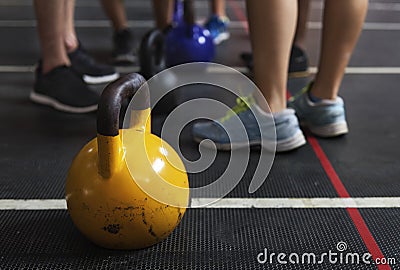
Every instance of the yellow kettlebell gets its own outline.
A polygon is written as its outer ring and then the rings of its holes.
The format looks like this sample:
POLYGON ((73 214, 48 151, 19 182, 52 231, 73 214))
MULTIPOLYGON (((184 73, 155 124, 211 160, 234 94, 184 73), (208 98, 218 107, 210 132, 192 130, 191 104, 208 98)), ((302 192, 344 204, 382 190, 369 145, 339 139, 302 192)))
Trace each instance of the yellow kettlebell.
POLYGON ((97 126, 97 137, 88 143, 75 158, 68 173, 66 185, 66 200, 69 213, 75 225, 86 237, 99 246, 112 249, 138 249, 150 246, 166 238, 180 222, 185 212, 189 199, 189 189, 188 178, 181 160, 175 151, 166 143, 150 132, 150 108, 148 91, 143 92, 141 99, 141 106, 132 111, 130 128, 119 130, 119 119, 122 103, 131 100, 145 82, 144 78, 138 74, 130 74, 108 85, 103 92, 99 104, 97 126), (165 200, 149 195, 149 190, 155 190, 174 203, 170 204, 165 200), (169 190, 164 186, 176 188, 169 190))

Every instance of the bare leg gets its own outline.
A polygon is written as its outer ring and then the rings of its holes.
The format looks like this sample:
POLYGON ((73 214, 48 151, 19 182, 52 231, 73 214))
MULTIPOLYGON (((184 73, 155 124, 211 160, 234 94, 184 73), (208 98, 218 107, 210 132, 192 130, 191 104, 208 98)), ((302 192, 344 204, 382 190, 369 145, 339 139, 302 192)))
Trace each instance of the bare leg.
POLYGON ((262 92, 266 99, 270 107, 272 112, 278 112, 286 109, 286 87, 288 75, 287 73, 291 46, 293 39, 296 25, 297 15, 297 0, 270 0, 266 1, 254 0, 246 0, 247 6, 250 29, 250 35, 254 57, 254 72, 255 82, 262 92))
POLYGON ((114 29, 116 31, 124 30, 124 29, 128 28, 128 24, 125 9, 123 2, 123 0, 101 0, 102 5, 105 12, 108 17, 111 21, 114 29))
POLYGON ((220 17, 225 17, 226 15, 226 1, 224 0, 212 0, 211 6, 211 10, 212 14, 216 15, 220 17))
POLYGON ((324 99, 336 99, 345 69, 349 61, 354 48, 361 32, 363 23, 365 18, 368 6, 368 0, 326 0, 325 5, 324 18, 323 22, 324 26, 323 31, 321 56, 319 64, 319 71, 315 79, 311 92, 316 97, 324 99))
POLYGON ((174 4, 173 0, 153 0, 153 10, 156 22, 156 24, 157 28, 162 30, 168 27, 172 22, 173 14, 173 10, 174 4))
POLYGON ((35 0, 34 3, 38 26, 39 37, 41 46, 42 62, 42 72, 46 73, 58 66, 63 65, 70 65, 69 59, 66 52, 64 44, 65 22, 65 0, 52 1, 44 0, 35 0))
POLYGON ((73 51, 76 50, 79 44, 76 33, 75 28, 74 22, 75 0, 64 0, 65 2, 65 27, 64 42, 66 49, 68 53, 73 51))
POLYGON ((310 4, 310 0, 298 0, 298 17, 296 31, 294 40, 294 44, 304 50, 305 50, 306 46, 306 40, 307 26, 309 11, 310 4))

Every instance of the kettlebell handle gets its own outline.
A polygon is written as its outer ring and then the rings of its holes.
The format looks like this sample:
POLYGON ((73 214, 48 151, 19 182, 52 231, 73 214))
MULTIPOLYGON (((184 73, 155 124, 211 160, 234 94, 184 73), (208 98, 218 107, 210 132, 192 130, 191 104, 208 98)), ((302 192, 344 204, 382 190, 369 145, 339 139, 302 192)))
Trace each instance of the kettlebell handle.
POLYGON ((100 98, 98 109, 97 126, 98 164, 98 173, 105 179, 111 179, 114 173, 118 172, 121 168, 124 154, 123 155, 122 142, 119 133, 119 122, 123 101, 130 101, 135 95, 135 106, 136 104, 135 111, 146 110, 150 108, 150 99, 148 89, 144 89, 144 91, 137 92, 146 81, 142 76, 136 73, 132 73, 121 78, 109 84, 104 90, 100 98))
MULTIPOLYGON (((119 122, 122 105, 125 100, 130 101, 140 88, 146 81, 140 74, 132 73, 121 78, 109 84, 104 90, 101 96, 98 107, 97 128, 97 133, 104 136, 115 136, 119 135, 119 122)), ((150 108, 150 99, 148 91, 141 91, 137 101, 135 99, 135 104, 139 104, 143 107, 135 108, 135 110, 144 110, 150 108)))

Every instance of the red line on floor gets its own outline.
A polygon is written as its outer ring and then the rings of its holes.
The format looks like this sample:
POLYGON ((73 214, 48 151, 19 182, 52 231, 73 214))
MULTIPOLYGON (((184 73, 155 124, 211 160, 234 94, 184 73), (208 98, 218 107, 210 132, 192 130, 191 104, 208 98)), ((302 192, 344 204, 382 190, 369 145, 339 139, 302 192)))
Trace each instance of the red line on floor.
POLYGON ((330 162, 326 155, 320 146, 316 138, 310 135, 307 135, 307 139, 309 143, 312 147, 324 170, 328 176, 336 191, 341 198, 349 198, 351 197, 347 191, 339 177, 330 162))
MULTIPOLYGON (((350 198, 350 195, 343 184, 325 153, 321 147, 318 141, 315 137, 311 135, 307 135, 307 139, 327 175, 339 196, 339 197, 344 198, 350 198)), ((347 211, 369 252, 372 256, 374 260, 379 259, 385 258, 377 243, 368 227, 365 222, 358 209, 354 208, 346 208, 347 211)), ((233 10, 237 18, 242 22, 245 27, 247 33, 249 32, 246 15, 237 2, 233 0, 229 0, 228 3, 233 10)), ((378 270, 384 270, 391 269, 390 265, 377 265, 378 270)), ((287 97, 290 98, 290 94, 287 90, 287 97)))
MULTIPOLYGON (((307 139, 309 143, 312 147, 324 170, 334 187, 340 198, 350 198, 349 194, 325 153, 316 138, 310 135, 307 135, 307 139)), ((354 208, 346 208, 347 211, 358 231, 362 239, 370 253, 375 260, 384 258, 384 256, 373 236, 361 215, 358 209, 354 208)), ((378 269, 391 269, 389 265, 377 265, 378 269)))

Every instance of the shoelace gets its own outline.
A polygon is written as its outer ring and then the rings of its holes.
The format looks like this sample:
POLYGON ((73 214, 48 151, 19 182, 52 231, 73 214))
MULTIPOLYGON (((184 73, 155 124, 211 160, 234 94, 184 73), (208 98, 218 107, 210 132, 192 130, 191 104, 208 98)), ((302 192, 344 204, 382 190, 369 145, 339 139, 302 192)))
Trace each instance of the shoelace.
POLYGON ((292 102, 310 90, 314 82, 315 81, 312 81, 304 87, 295 95, 291 97, 290 96, 289 102, 292 102))
POLYGON ((240 97, 236 98, 236 104, 232 109, 227 111, 226 115, 220 119, 220 122, 223 123, 229 120, 232 116, 240 114, 240 113, 248 110, 251 104, 254 104, 255 102, 254 98, 252 96, 249 96, 245 97, 240 97))

